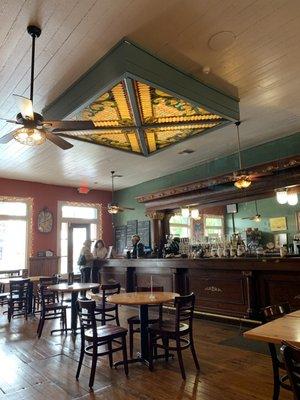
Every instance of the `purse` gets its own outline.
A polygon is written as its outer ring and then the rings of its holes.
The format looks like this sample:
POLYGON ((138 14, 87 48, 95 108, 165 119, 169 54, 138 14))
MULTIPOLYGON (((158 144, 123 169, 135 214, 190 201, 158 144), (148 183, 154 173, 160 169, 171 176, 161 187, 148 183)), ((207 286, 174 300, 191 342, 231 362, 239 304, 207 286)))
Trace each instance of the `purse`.
POLYGON ((78 259, 77 265, 78 264, 80 266, 84 266, 88 263, 87 262, 86 258, 84 254, 81 254, 78 259))

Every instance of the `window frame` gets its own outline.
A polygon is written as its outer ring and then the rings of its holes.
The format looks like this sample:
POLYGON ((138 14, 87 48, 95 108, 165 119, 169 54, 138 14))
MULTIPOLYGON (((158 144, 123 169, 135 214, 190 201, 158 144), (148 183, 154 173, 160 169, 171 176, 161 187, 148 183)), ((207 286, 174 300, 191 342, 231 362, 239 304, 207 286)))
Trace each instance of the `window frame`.
POLYGON ((169 230, 171 235, 171 227, 178 227, 187 228, 189 235, 187 237, 191 238, 190 237, 192 230, 192 222, 190 217, 184 217, 188 219, 188 223, 187 224, 173 223, 170 222, 172 217, 178 216, 179 215, 180 217, 180 214, 173 214, 169 220, 169 230))
POLYGON ((221 231, 221 235, 219 237, 221 238, 225 236, 225 226, 224 215, 212 214, 204 214, 203 217, 203 233, 205 237, 212 237, 210 238, 214 237, 206 234, 207 229, 217 229, 221 231), (213 226, 207 226, 206 223, 206 218, 221 219, 221 225, 213 226))
POLYGON ((4 196, 0 196, 0 202, 17 202, 26 203, 26 216, 16 216, 10 215, 0 214, 0 220, 19 220, 26 221, 26 233, 25 254, 25 264, 24 269, 28 269, 29 262, 29 258, 32 257, 32 248, 33 220, 33 197, 26 197, 4 196))

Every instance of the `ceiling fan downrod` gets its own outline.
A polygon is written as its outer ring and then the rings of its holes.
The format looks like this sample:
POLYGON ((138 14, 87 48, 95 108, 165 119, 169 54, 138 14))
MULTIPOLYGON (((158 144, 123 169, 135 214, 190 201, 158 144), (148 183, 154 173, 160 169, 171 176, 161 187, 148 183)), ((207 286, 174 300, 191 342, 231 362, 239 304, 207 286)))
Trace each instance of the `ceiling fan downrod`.
POLYGON ((34 78, 35 55, 35 39, 39 37, 41 33, 41 29, 39 27, 32 25, 31 25, 27 27, 27 31, 32 38, 32 46, 31 65, 31 73, 30 92, 30 100, 33 101, 34 78))

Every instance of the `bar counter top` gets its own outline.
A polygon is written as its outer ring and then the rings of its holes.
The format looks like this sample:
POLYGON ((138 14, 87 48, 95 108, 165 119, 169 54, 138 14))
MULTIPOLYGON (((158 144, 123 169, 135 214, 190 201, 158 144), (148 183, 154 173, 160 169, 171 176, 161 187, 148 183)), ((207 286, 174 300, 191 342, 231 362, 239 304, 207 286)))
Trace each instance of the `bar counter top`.
POLYGON ((217 258, 201 258, 197 259, 181 258, 164 258, 160 259, 148 258, 131 259, 123 258, 118 258, 106 260, 103 261, 103 266, 111 267, 144 268, 154 267, 163 268, 181 268, 185 269, 204 268, 214 269, 237 270, 269 270, 300 271, 300 257, 288 257, 284 258, 276 257, 247 257, 225 258, 217 258))

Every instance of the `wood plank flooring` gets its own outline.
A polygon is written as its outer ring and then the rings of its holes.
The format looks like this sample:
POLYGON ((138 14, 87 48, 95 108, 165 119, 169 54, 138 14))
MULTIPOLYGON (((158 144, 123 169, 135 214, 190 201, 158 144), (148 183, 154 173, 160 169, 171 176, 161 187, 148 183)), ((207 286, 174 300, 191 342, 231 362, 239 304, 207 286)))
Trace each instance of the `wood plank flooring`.
MULTIPOLYGON (((9 326, 6 316, 0 315, 0 399, 7 400, 54 400, 80 399, 119 400, 197 400, 263 400, 272 399, 272 372, 270 359, 268 355, 246 349, 220 344, 224 340, 237 337, 242 333, 239 327, 203 320, 195 320, 195 338, 197 351, 202 370, 197 375, 189 349, 183 352, 187 376, 186 382, 182 381, 176 359, 167 363, 157 361, 153 374, 143 365, 129 365, 129 379, 126 378, 122 368, 110 369, 105 358, 99 359, 97 369, 93 393, 89 392, 88 386, 90 359, 85 358, 79 382, 75 380, 80 341, 79 335, 74 341, 71 336, 50 336, 49 330, 54 328, 52 322, 46 322, 45 330, 40 341, 36 337, 37 318, 31 318, 26 322, 22 319, 13 319, 9 326)), ((126 327, 126 318, 136 313, 134 309, 120 307, 121 324, 126 327)), ((292 395, 283 389, 279 400, 292 400, 292 395)), ((134 344, 138 351, 138 337, 134 344)))

